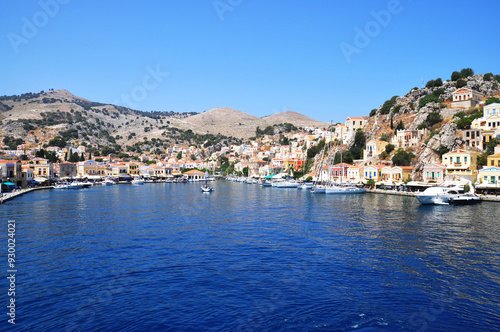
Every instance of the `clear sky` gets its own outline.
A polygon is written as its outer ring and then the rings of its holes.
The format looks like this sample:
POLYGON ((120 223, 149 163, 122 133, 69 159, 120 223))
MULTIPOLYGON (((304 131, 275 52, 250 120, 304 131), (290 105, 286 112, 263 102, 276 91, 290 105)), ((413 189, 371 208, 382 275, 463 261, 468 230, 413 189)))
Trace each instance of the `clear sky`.
POLYGON ((452 72, 469 66, 479 73, 500 74, 499 20, 500 2, 496 0, 473 2, 468 1, 394 0, 373 1, 287 0, 216 0, 112 1, 43 0, 39 1, 1 1, 0 9, 0 96, 51 89, 66 89, 78 96, 94 101, 117 104, 145 111, 155 110, 184 112, 191 111, 201 112, 218 107, 229 107, 258 116, 263 116, 287 110, 295 111, 323 121, 343 122, 347 116, 364 116, 394 95, 402 95, 412 88, 437 77, 449 79, 452 72))

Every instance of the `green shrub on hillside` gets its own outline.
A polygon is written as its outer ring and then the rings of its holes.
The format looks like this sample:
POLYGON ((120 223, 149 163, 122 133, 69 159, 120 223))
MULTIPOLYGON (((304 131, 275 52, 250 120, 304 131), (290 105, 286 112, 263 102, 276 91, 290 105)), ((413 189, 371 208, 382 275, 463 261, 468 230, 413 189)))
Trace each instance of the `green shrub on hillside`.
POLYGON ((456 83, 455 87, 458 89, 459 88, 464 87, 468 84, 467 83, 464 79, 461 78, 457 80, 456 83))
POLYGON ((494 97, 487 99, 485 103, 485 105, 488 105, 494 103, 500 103, 500 98, 494 97))
POLYGON ((439 103, 443 101, 442 100, 434 95, 432 94, 428 95, 427 95, 419 100, 419 108, 421 108, 423 107, 427 104, 431 102, 439 103))
POLYGON ((439 78, 435 80, 431 80, 427 82, 426 87, 429 88, 442 86, 443 83, 441 78, 439 78))
POLYGON ((398 96, 393 96, 392 98, 384 102, 384 103, 381 108, 381 114, 387 114, 389 113, 391 108, 393 107, 396 102, 396 100, 398 96))

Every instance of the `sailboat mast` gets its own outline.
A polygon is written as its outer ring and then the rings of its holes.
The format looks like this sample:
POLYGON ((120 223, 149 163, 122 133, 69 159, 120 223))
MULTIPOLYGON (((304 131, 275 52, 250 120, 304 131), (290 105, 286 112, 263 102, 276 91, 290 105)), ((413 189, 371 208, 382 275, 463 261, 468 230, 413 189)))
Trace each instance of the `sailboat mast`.
POLYGON ((342 185, 343 168, 342 149, 343 151, 343 129, 341 126, 341 143, 340 160, 340 165, 341 169, 340 178, 340 185, 342 185))
POLYGON ((331 120, 330 135, 329 149, 328 156, 327 160, 331 161, 328 163, 328 185, 330 185, 332 181, 331 180, 331 171, 332 173, 331 166, 332 165, 331 158, 331 148, 333 145, 332 135, 333 127, 333 120, 331 120))

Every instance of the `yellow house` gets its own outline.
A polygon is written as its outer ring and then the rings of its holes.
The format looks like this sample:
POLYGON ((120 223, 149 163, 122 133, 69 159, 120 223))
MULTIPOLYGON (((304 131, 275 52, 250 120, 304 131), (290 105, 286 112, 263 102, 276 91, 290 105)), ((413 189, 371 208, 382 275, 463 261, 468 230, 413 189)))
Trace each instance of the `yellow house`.
POLYGON ((492 185, 496 187, 500 186, 500 167, 489 167, 487 168, 481 169, 479 172, 479 181, 482 186, 485 187, 485 185, 492 185))
POLYGON ((348 117, 345 122, 345 127, 347 130, 348 131, 355 131, 358 129, 363 129, 366 124, 366 120, 365 120, 361 117, 348 117))
POLYGON ((87 160, 89 161, 79 162, 77 165, 77 177, 98 178, 104 176, 106 173, 105 165, 92 160, 87 160))
POLYGON ((135 175, 139 174, 139 164, 135 162, 129 162, 125 165, 127 165, 127 173, 130 175, 135 175))
POLYGON ((399 182, 410 181, 411 179, 411 174, 413 171, 413 167, 411 166, 396 166, 394 167, 393 168, 393 177, 394 181, 399 182))
POLYGON ((50 179, 54 178, 54 168, 53 163, 49 163, 47 159, 39 158, 34 158, 33 161, 34 172, 33 172, 35 177, 50 179))
POLYGON ((117 177, 122 177, 127 176, 127 172, 128 168, 127 164, 121 163, 110 164, 111 168, 112 176, 117 177))
POLYGON ((393 167, 387 166, 381 169, 381 171, 382 181, 387 182, 402 182, 411 180, 411 174, 413 170, 413 166, 397 166, 393 167))
POLYGON ((376 182, 380 181, 382 178, 382 169, 387 166, 381 165, 371 165, 369 166, 365 166, 364 169, 364 181, 373 180, 376 182))
POLYGON ((356 182, 363 178, 363 174, 364 168, 363 166, 352 166, 347 169, 347 180, 351 182, 356 182))
POLYGON ((494 166, 500 167, 500 154, 495 154, 487 157, 487 166, 491 167, 494 166))
POLYGON ((446 153, 442 157, 442 164, 446 165, 446 170, 447 180, 459 180, 463 179, 475 182, 478 174, 477 165, 477 160, 478 154, 472 151, 458 150, 446 153))
POLYGON ((390 143, 384 141, 378 140, 371 140, 366 144, 366 148, 367 149, 363 150, 363 158, 365 161, 370 158, 378 156, 384 151, 385 151, 385 147, 390 143))

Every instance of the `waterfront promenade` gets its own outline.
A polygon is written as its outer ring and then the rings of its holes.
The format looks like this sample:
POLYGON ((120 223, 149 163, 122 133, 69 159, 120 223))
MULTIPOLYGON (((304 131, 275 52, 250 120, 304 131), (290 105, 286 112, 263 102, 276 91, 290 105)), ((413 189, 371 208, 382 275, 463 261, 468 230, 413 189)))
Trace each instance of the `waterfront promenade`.
MULTIPOLYGON (((415 192, 394 191, 394 190, 374 189, 367 189, 367 192, 372 193, 383 194, 390 195, 411 196, 415 196, 415 192)), ((500 196, 486 195, 479 195, 482 197, 483 201, 500 202, 500 196)))
POLYGON ((12 192, 6 193, 2 193, 2 195, 0 198, 0 203, 3 203, 13 199, 16 197, 20 196, 33 191, 40 190, 49 189, 53 189, 53 186, 45 186, 47 187, 27 188, 26 188, 12 192))

